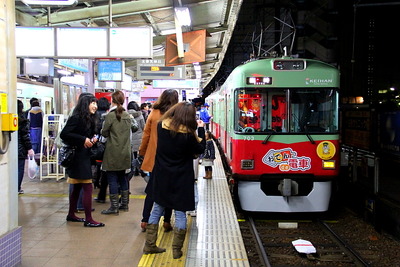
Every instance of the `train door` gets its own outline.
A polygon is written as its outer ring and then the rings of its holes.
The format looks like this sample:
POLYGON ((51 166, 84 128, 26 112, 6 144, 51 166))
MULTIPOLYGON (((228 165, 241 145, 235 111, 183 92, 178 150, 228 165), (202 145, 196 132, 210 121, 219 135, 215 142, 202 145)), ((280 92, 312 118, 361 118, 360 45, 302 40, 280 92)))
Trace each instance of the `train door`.
POLYGON ((232 121, 230 117, 232 113, 232 100, 231 95, 227 95, 226 97, 226 101, 224 101, 225 105, 224 109, 227 110, 225 119, 226 123, 226 129, 225 133, 226 135, 225 139, 226 141, 226 145, 225 150, 227 155, 229 159, 232 159, 232 138, 230 134, 231 132, 231 127, 232 121))

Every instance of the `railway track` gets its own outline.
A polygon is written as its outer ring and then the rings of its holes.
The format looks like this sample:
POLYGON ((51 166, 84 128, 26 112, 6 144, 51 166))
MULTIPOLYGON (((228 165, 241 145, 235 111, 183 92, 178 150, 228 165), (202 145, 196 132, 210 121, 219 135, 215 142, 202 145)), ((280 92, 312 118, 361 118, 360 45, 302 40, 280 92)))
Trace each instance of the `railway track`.
POLYGON ((325 222, 316 220, 304 221, 297 221, 298 228, 288 229, 282 229, 278 227, 278 221, 255 220, 251 217, 247 217, 246 222, 240 223, 242 234, 245 244, 248 249, 248 256, 252 266, 280 267, 284 266, 288 267, 293 266, 343 266, 370 267, 371 258, 377 258, 363 245, 361 241, 357 244, 349 244, 325 222), (316 249, 316 253, 308 254, 298 253, 291 242, 299 239, 309 240, 316 249))

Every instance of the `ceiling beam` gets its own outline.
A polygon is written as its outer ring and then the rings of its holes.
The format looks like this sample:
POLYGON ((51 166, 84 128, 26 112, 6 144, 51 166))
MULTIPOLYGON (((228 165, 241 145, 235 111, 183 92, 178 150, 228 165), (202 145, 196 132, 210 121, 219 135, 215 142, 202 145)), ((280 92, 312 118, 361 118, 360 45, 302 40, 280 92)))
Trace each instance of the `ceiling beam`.
POLYGON ((18 26, 34 26, 38 24, 38 22, 36 18, 35 17, 17 10, 16 10, 15 14, 16 18, 16 22, 18 26))
MULTIPOLYGON (((109 9, 108 5, 102 5, 104 6, 99 6, 84 8, 76 10, 72 10, 62 11, 52 13, 50 19, 53 25, 64 24, 70 22, 75 22, 88 19, 86 18, 97 19, 103 19, 109 17, 109 9)), ((170 9, 172 8, 170 0, 159 0, 155 1, 135 1, 122 3, 112 4, 112 17, 117 17, 138 14, 160 10, 170 9)), ((39 25, 47 25, 48 16, 44 16, 39 19, 39 25)))
POLYGON ((159 28, 155 22, 153 18, 149 12, 145 12, 141 14, 141 15, 146 22, 151 25, 152 28, 155 35, 157 36, 161 35, 161 32, 159 28))

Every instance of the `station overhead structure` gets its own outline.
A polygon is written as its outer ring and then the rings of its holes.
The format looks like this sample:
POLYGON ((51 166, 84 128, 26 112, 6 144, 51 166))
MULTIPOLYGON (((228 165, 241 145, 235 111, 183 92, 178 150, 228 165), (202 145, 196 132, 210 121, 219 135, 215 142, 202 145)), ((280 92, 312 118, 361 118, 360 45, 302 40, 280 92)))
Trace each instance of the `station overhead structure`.
MULTIPOLYGON (((167 75, 165 73, 172 75, 179 73, 179 77, 186 79, 199 79, 201 88, 205 88, 218 71, 222 63, 234 29, 243 0, 117 0, 82 0, 68 1, 73 5, 61 5, 67 1, 52 1, 52 6, 47 3, 51 1, 23 0, 15 0, 15 6, 17 27, 91 27, 108 28, 150 27, 152 31, 152 58, 122 58, 125 62, 125 73, 131 76, 135 80, 146 80, 146 76, 152 78, 151 71, 157 76, 167 75), (185 12, 189 14, 190 22, 183 21, 180 15, 185 12), (147 59, 150 63, 143 67, 142 62, 147 59), (161 66, 157 63, 152 67, 151 62, 163 62, 161 66), (145 73, 140 73, 142 68, 145 73)), ((141 42, 139 37, 135 42, 141 42)))

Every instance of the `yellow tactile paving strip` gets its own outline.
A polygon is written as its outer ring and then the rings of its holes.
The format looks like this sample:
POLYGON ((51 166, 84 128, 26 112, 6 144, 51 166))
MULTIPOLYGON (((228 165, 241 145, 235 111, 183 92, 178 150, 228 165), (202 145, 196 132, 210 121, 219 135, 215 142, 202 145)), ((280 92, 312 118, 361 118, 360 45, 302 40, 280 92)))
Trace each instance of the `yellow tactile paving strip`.
MULTIPOLYGON (((43 193, 37 194, 28 194, 26 193, 20 196, 27 197, 46 197, 53 198, 68 197, 68 195, 66 194, 41 194, 43 193)), ((129 198, 132 199, 145 199, 146 195, 130 195, 129 198)), ((93 197, 96 197, 98 195, 93 195, 93 197)))
MULTIPOLYGON (((192 222, 191 216, 188 216, 186 237, 182 248, 183 256, 179 259, 173 259, 172 253, 172 249, 173 231, 165 233, 163 226, 162 228, 163 222, 161 218, 160 222, 158 234, 157 246, 166 249, 166 252, 157 254, 151 254, 143 255, 137 267, 156 267, 160 266, 167 267, 178 267, 185 266, 188 246, 189 238, 192 222)), ((173 224, 173 215, 170 222, 173 224)))

